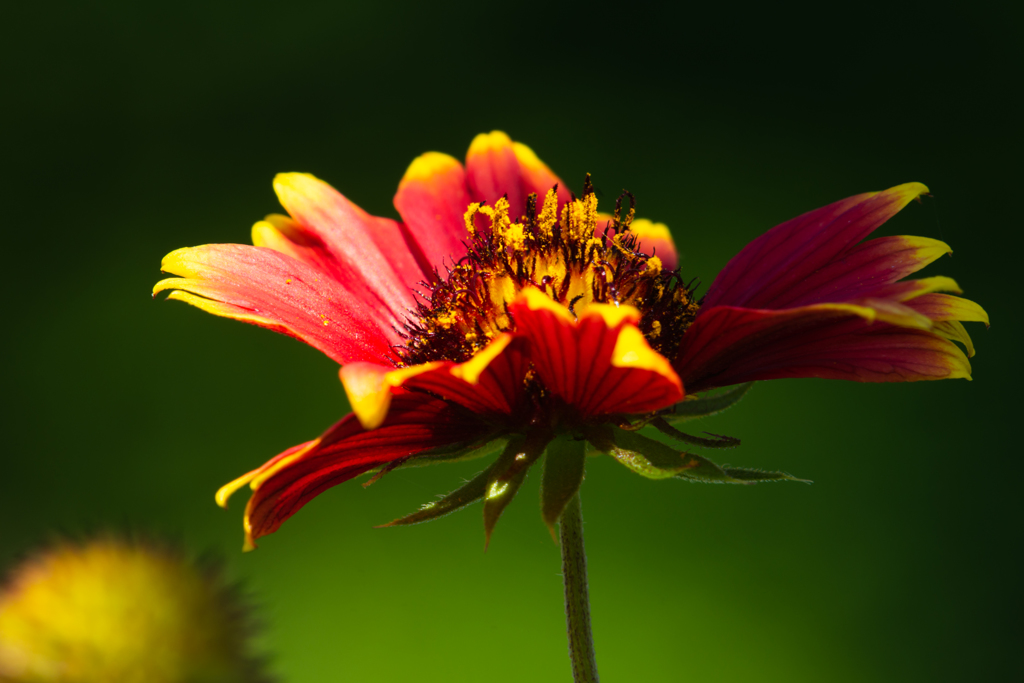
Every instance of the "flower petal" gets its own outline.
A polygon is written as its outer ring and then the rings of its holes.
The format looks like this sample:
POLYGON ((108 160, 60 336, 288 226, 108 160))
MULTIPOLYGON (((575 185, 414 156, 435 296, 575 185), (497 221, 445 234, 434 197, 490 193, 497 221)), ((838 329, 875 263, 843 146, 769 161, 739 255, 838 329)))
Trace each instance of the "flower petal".
POLYGON ((937 293, 928 293, 915 298, 906 304, 934 321, 944 321, 953 320, 971 322, 983 322, 987 327, 989 324, 989 317, 987 313, 981 306, 974 302, 960 297, 937 293))
POLYGON ((949 340, 959 342, 964 345, 968 358, 974 357, 975 351, 971 337, 962 323, 956 320, 935 322, 933 326, 933 332, 942 337, 949 340))
POLYGON ((873 239, 859 244, 825 266, 793 286, 789 291, 780 293, 772 303, 772 308, 791 307, 827 302, 839 302, 870 295, 871 290, 896 282, 928 265, 943 255, 952 253, 950 247, 943 242, 925 237, 907 236, 893 236, 873 239))
POLYGON ((510 205, 510 214, 516 218, 525 211, 525 195, 522 190, 520 164, 513 148, 512 140, 502 131, 478 134, 472 142, 467 153, 466 172, 470 194, 473 201, 485 201, 492 204, 506 194, 510 205))
POLYGON ((340 370, 340 375, 351 405, 364 428, 375 429, 383 422, 395 390, 423 391, 460 405, 477 414, 494 415, 511 415, 524 399, 523 381, 528 368, 528 362, 521 350, 523 340, 515 340, 511 334, 504 334, 497 337, 468 361, 460 364, 444 361, 439 361, 398 369, 378 364, 356 363, 343 366, 340 370))
POLYGON ((670 231, 664 223, 655 223, 648 219, 641 218, 633 220, 630 226, 630 231, 636 234, 638 238, 638 250, 645 254, 657 256, 665 269, 672 270, 678 267, 678 254, 670 231))
POLYGON ((776 226, 749 244, 727 264, 710 287, 704 303, 705 310, 720 306, 734 306, 769 309, 783 307, 781 302, 816 296, 818 291, 801 283, 813 280, 814 274, 838 259, 914 199, 927 192, 927 188, 919 183, 907 183, 882 192, 858 195, 815 210, 776 226))
POLYGON ((409 378, 441 366, 441 362, 428 363, 399 369, 381 364, 364 362, 346 364, 339 369, 339 375, 353 411, 363 428, 369 430, 376 429, 384 422, 393 396, 392 390, 400 386, 409 378))
POLYGON ((496 416, 514 414, 525 399, 524 380, 530 364, 523 351, 523 340, 514 338, 510 333, 497 336, 487 347, 478 352, 468 361, 462 364, 444 363, 428 372, 416 375, 402 383, 406 389, 424 391, 456 403, 477 414, 496 416))
POLYGON ((532 193, 537 194, 539 204, 549 191, 557 185, 558 208, 559 212, 571 198, 571 193, 562 180, 552 172, 548 166, 541 161, 531 148, 521 142, 512 142, 513 151, 519 164, 522 187, 524 197, 532 193))
POLYGON ((275 176, 274 187, 280 201, 301 229, 304 238, 326 252, 338 266, 327 272, 354 291, 361 292, 362 288, 390 312, 391 324, 400 324, 415 305, 412 289, 428 275, 420 266, 399 224, 391 219, 372 216, 351 202, 331 186, 309 174, 286 173, 275 176))
POLYGON ((975 356, 975 350, 970 335, 960 321, 983 322, 987 327, 989 323, 989 316, 981 306, 972 301, 951 295, 935 293, 929 293, 917 297, 907 302, 908 306, 933 321, 933 332, 947 339, 964 344, 968 358, 975 356))
POLYGON ((587 307, 576 322, 566 309, 535 288, 526 288, 511 307, 518 333, 529 340, 528 353, 546 387, 585 416, 650 412, 668 406, 683 398, 682 384, 668 361, 650 347, 636 326, 640 313, 632 307, 597 304, 587 307))
POLYGON ((970 366, 966 357, 955 345, 935 334, 921 329, 908 329, 884 323, 875 310, 844 304, 821 304, 779 311, 719 306, 704 312, 686 332, 675 367, 690 392, 755 380, 789 377, 817 377, 871 382, 906 381, 952 378, 970 378, 970 366))
POLYGON ((181 300, 214 314, 256 324, 297 338, 321 351, 339 363, 358 361, 380 361, 392 355, 392 346, 401 340, 392 328, 380 324, 375 311, 356 299, 347 288, 306 264, 270 249, 240 245, 223 244, 181 249, 172 252, 163 259, 161 270, 184 277, 167 278, 157 283, 153 291, 173 290, 168 298, 181 300))
POLYGON ((230 484, 218 494, 218 501, 224 500, 242 484, 249 483, 254 492, 247 505, 244 523, 247 549, 255 548, 255 540, 277 530, 281 524, 308 502, 327 489, 389 462, 410 457, 428 450, 462 442, 469 443, 484 435, 486 427, 467 413, 443 401, 419 394, 395 396, 384 424, 374 431, 364 430, 353 414, 348 415, 315 441, 289 450, 273 459, 261 468, 230 484))
POLYGON ((406 170, 394 199, 394 204, 416 242, 426 262, 428 272, 458 260, 466 251, 463 241, 469 239, 463 217, 471 201, 466 183, 466 174, 460 162, 450 156, 435 152, 429 152, 416 158, 406 170))
POLYGON ((549 191, 557 184, 558 207, 563 207, 570 197, 570 192, 560 180, 537 156, 528 146, 512 141, 507 134, 501 131, 493 131, 489 133, 481 133, 474 138, 467 153, 466 174, 472 201, 485 201, 492 204, 506 194, 510 207, 510 215, 515 218, 524 214, 526 198, 531 192, 537 194, 539 203, 549 191))
POLYGON ((927 294, 941 291, 963 293, 958 284, 951 278, 942 275, 914 280, 906 280, 885 285, 880 285, 865 292, 867 297, 878 299, 886 299, 898 302, 908 302, 917 297, 927 294))

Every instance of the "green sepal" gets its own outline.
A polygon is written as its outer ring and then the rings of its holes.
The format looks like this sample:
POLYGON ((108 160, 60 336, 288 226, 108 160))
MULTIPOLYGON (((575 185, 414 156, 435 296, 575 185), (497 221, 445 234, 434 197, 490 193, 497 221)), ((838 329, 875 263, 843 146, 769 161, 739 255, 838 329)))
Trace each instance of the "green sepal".
POLYGON ((587 429, 587 438, 595 448, 610 455, 635 472, 651 479, 665 479, 674 477, 694 482, 708 483, 753 484, 759 481, 782 480, 806 481, 781 472, 767 472, 753 469, 722 467, 710 460, 694 453, 683 452, 637 433, 603 425, 587 429))
POLYGON ((542 518, 557 542, 554 527, 566 505, 577 492, 584 478, 586 441, 574 439, 571 434, 562 434, 547 445, 540 491, 542 518))
POLYGON ((679 478, 702 483, 715 483, 751 485, 763 481, 790 480, 811 483, 809 480, 799 479, 783 472, 767 471, 755 469, 727 467, 722 467, 701 456, 688 453, 684 455, 689 467, 675 475, 679 478))
POLYGON ((684 453, 683 456, 686 464, 686 468, 677 473, 677 477, 685 480, 706 483, 750 484, 754 482, 732 477, 727 470, 708 459, 692 453, 684 453))
POLYGON ((705 395, 693 400, 689 400, 678 403, 672 408, 672 412, 667 412, 663 414, 664 419, 671 424, 674 424, 712 415, 723 411, 738 402, 755 383, 749 382, 744 384, 737 385, 715 395, 705 395))
POLYGON ((461 462, 489 456, 501 450, 506 444, 509 436, 503 435, 496 437, 491 435, 467 444, 459 444, 430 450, 412 457, 402 462, 399 467, 419 467, 437 464, 461 462))
POLYGON ((650 425, 665 434, 674 439, 682 442, 709 448, 723 449, 724 448, 733 448, 741 445, 740 439, 717 435, 711 435, 717 437, 713 439, 709 439, 693 436, 682 432, 672 426, 663 418, 659 416, 651 421, 650 425))
POLYGON ((485 549, 489 544, 490 536, 505 507, 512 501, 526 477, 529 468, 543 453, 552 436, 550 433, 537 431, 525 436, 516 435, 511 438, 505 448, 488 473, 484 497, 485 549))
MULTIPOLYGON (((495 461, 487 468, 461 487, 437 500, 424 505, 416 512, 380 526, 386 527, 418 524, 440 518, 481 499, 485 495, 490 474, 499 462, 495 461)), ((473 453, 468 455, 463 455, 461 459, 469 459, 486 456, 505 446, 508 437, 502 437, 481 444, 444 454, 435 453, 427 457, 451 457, 457 453, 473 453)), ((400 466, 411 466, 410 461, 404 461, 400 466)))
POLYGON ((386 527, 419 524, 445 516, 482 498, 486 490, 489 472, 495 466, 493 465, 477 475, 463 486, 435 501, 423 505, 419 511, 379 526, 386 527))
POLYGON ((493 454, 502 448, 508 439, 503 436, 496 438, 490 436, 471 442, 460 443, 432 449, 416 455, 392 461, 365 473, 372 476, 361 485, 366 488, 377 482, 387 474, 394 470, 409 467, 421 467, 435 464, 461 462, 484 457, 493 454))
POLYGON ((787 480, 805 483, 813 483, 811 480, 798 478, 784 472, 776 471, 767 471, 756 469, 724 467, 723 468, 727 475, 734 479, 738 479, 747 482, 755 483, 761 481, 774 481, 787 480))
POLYGON ((687 455, 666 445, 633 432, 606 425, 596 425, 586 429, 586 439, 599 451, 608 454, 633 471, 649 479, 662 479, 671 478, 687 467, 683 458, 687 455))

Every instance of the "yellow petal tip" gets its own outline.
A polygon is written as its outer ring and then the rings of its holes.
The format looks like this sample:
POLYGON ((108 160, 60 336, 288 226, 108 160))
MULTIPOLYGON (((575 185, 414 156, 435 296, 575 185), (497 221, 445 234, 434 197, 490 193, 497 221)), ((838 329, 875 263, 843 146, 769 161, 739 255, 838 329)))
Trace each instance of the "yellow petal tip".
POLYGON ((493 150, 512 146, 512 141, 508 135, 504 132, 499 130, 495 130, 488 133, 481 133, 474 137, 468 151, 468 156, 485 153, 493 150))
POLYGON ((530 286, 523 289, 519 294, 518 301, 531 310, 546 310, 567 321, 574 322, 574 318, 567 308, 557 303, 549 296, 538 288, 530 286))
POLYGON ((407 169, 399 185, 400 188, 411 182, 423 181, 445 172, 452 170, 461 166, 459 161, 449 155, 437 152, 427 152, 414 159, 407 169))

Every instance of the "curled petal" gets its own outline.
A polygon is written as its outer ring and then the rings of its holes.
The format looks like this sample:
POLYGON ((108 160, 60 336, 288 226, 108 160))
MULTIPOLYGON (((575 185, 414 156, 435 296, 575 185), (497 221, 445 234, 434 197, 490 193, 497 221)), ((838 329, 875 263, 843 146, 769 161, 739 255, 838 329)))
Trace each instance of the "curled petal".
POLYGON ((380 361, 392 355, 392 346, 400 341, 393 330, 378 324, 374 309, 366 306, 344 286, 308 265, 271 249, 240 245, 222 244, 180 249, 170 253, 163 260, 161 270, 183 277, 166 278, 155 285, 154 293, 173 289, 168 298, 184 301, 213 314, 256 324, 300 339, 340 363, 359 361, 380 361))
POLYGON ((467 189, 465 172, 461 164, 451 156, 430 151, 416 158, 405 172, 394 199, 394 204, 416 242, 426 264, 424 269, 429 273, 458 258, 466 251, 462 242, 468 238, 463 217, 471 200, 467 189))
POLYGON ((917 297, 906 303, 908 306, 933 321, 933 331, 943 337, 963 344, 969 357, 973 357, 975 353, 972 339, 961 322, 981 322, 989 326, 989 317, 986 311, 975 302, 947 294, 929 293, 917 297))
POLYGON ((456 403, 477 414, 492 416, 510 415, 515 413, 525 399, 524 380, 530 364, 523 351, 523 340, 514 338, 509 333, 498 336, 486 347, 475 354, 469 361, 460 364, 444 363, 428 372, 416 375, 405 382, 403 386, 410 390, 424 391, 456 403))
POLYGON ((858 195, 807 213, 773 228, 749 244, 727 264, 710 287, 704 303, 705 310, 720 306, 772 309, 784 307, 786 301, 819 300, 823 293, 816 288, 821 287, 825 293, 831 285, 827 282, 817 283, 814 275, 841 257, 910 202, 928 191, 921 183, 907 183, 882 192, 858 195))
POLYGON ((933 323, 933 332, 943 338, 961 343, 965 348, 968 358, 972 358, 975 354, 975 350, 972 339, 966 329, 961 322, 954 320, 944 321, 933 323))
POLYGON ((340 368, 339 375, 354 413, 364 429, 370 430, 375 429, 383 423, 390 407, 394 389, 400 387, 407 379, 439 367, 442 363, 436 362, 396 369, 392 366, 366 362, 346 364, 340 368))
POLYGON ((528 353, 546 387, 584 416, 649 412, 672 405, 683 398, 682 384, 668 361, 649 346, 637 327, 639 312, 633 307, 596 304, 587 307, 577 320, 563 307, 535 288, 527 288, 511 307, 517 326, 517 332, 529 340, 528 353))
POLYGON ((354 415, 349 414, 318 439, 285 451, 260 468, 225 486, 217 495, 218 503, 225 504, 230 494, 248 482, 254 492, 247 505, 244 522, 247 549, 254 548, 256 539, 276 531, 282 523, 308 502, 325 490, 375 468, 434 449, 474 441, 484 435, 487 428, 470 414, 446 402, 420 394, 408 394, 395 397, 386 419, 380 427, 371 431, 363 429, 354 415))
POLYGON ((459 364, 446 361, 437 361, 399 369, 372 363, 358 363, 342 366, 340 375, 354 412, 365 429, 374 429, 383 422, 395 391, 422 391, 460 405, 477 414, 498 416, 512 414, 524 399, 523 380, 528 368, 528 362, 522 352, 522 340, 516 340, 508 333, 499 336, 467 362, 459 364))
POLYGON ((815 377, 875 382, 906 381, 952 378, 970 378, 970 365, 966 357, 954 344, 934 333, 920 329, 909 329, 885 323, 866 314, 863 307, 835 304, 822 304, 778 311, 719 306, 707 311, 687 330, 675 367, 690 392, 761 379, 792 377, 815 377))

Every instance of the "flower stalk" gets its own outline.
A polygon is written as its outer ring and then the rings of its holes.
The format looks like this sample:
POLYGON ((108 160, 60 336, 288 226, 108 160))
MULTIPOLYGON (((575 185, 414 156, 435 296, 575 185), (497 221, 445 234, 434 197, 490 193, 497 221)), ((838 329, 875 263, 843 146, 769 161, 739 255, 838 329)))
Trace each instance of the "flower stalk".
POLYGON ((599 679, 597 669, 591 628, 585 551, 584 546, 580 498, 578 492, 566 506, 560 521, 560 539, 569 649, 575 683, 597 683, 599 679))

